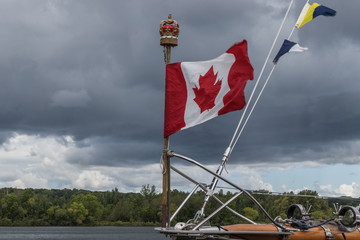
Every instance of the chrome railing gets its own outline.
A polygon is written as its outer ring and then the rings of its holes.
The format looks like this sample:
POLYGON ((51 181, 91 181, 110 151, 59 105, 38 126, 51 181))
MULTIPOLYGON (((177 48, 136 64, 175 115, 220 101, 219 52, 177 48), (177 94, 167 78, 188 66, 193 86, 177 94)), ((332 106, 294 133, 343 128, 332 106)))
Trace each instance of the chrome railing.
POLYGON ((229 207, 228 205, 238 197, 243 194, 248 197, 269 220, 276 226, 281 229, 287 231, 284 227, 276 222, 267 212, 255 198, 248 192, 225 178, 214 172, 209 169, 198 162, 192 159, 182 155, 175 153, 169 150, 166 154, 170 157, 176 157, 184 160, 204 170, 210 174, 214 177, 225 182, 238 191, 231 199, 224 203, 213 194, 213 189, 209 189, 206 184, 200 183, 195 180, 171 165, 171 169, 183 177, 195 184, 195 186, 189 194, 171 217, 169 222, 171 222, 195 192, 199 188, 206 193, 206 199, 209 196, 215 199, 215 200, 222 205, 214 211, 199 223, 198 222, 201 213, 197 213, 193 219, 189 220, 193 222, 193 226, 192 230, 197 230, 217 214, 224 208, 228 210, 232 213, 244 220, 252 224, 257 224, 257 223, 247 218, 229 207))

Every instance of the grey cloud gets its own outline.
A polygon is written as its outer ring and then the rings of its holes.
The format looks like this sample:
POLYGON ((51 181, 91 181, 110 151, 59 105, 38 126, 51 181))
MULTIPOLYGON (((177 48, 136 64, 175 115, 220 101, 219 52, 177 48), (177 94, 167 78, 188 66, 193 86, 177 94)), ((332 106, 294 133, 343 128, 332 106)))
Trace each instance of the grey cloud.
MULTIPOLYGON (((162 48, 159 44, 158 24, 171 12, 180 25, 179 46, 172 49, 172 61, 189 61, 204 60, 216 57, 225 51, 235 42, 247 39, 249 43, 249 55, 257 77, 287 8, 288 1, 226 1, 226 5, 218 1, 143 1, 89 1, 17 1, 0 3, 0 26, 2 30, 0 41, 0 131, 0 143, 9 138, 12 132, 44 135, 73 136, 79 149, 68 154, 67 162, 84 166, 120 166, 155 163, 159 161, 162 148, 164 85, 165 71, 162 48)), ((323 4, 338 10, 337 16, 333 18, 318 17, 294 34, 292 40, 310 49, 306 53, 285 55, 280 61, 231 158, 232 163, 303 161, 322 157, 327 165, 335 160, 328 158, 327 149, 342 143, 345 149, 360 137, 360 114, 358 106, 359 70, 356 64, 359 60, 359 39, 357 10, 360 6, 360 2, 354 0, 347 3, 331 0, 323 4)), ((205 163, 219 162, 242 113, 238 111, 212 120, 199 126, 176 133, 170 139, 171 149, 205 163)), ((280 38, 287 37, 303 5, 296 0, 280 38)), ((255 82, 250 80, 245 90, 247 99, 255 82)), ((274 48, 273 57, 283 39, 274 48)), ((265 72, 269 73, 270 63, 265 72)))
POLYGON ((88 103, 91 99, 88 94, 86 90, 74 91, 64 90, 60 90, 56 92, 55 92, 52 97, 51 96, 52 101, 51 105, 57 107, 57 106, 62 107, 86 107, 88 103))

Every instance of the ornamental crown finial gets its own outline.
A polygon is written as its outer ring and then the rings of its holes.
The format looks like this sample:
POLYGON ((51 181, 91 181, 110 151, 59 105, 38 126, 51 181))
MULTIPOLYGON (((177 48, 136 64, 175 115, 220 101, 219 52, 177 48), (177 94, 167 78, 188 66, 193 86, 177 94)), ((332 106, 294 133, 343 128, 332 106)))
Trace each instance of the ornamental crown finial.
POLYGON ((159 31, 160 35, 160 45, 167 46, 165 45, 176 46, 178 45, 179 25, 176 21, 172 19, 172 14, 169 14, 168 16, 168 20, 162 20, 160 23, 159 31))

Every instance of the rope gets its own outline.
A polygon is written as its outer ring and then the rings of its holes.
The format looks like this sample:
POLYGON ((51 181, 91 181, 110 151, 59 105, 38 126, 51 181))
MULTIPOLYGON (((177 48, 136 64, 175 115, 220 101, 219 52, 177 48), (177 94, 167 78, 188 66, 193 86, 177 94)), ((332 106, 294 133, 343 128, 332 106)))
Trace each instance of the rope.
POLYGON ((346 234, 342 232, 342 237, 343 235, 344 240, 348 240, 347 239, 345 235, 346 234))
MULTIPOLYGON (((275 63, 264 84, 255 102, 242 127, 239 133, 238 134, 236 139, 233 145, 231 146, 230 151, 230 155, 237 142, 243 131, 258 101, 261 96, 263 91, 267 84, 275 68, 276 64, 277 63, 275 63)), ((295 29, 295 25, 294 25, 290 34, 287 40, 291 40, 290 39, 295 29)), ((240 123, 243 119, 243 116, 244 116, 247 109, 246 107, 241 118, 240 123)), ((277 35, 274 42, 272 47, 273 48, 275 42, 278 36, 279 35, 277 35)), ((263 70, 264 69, 262 69, 261 73, 258 79, 259 80, 262 74, 263 70)), ((249 100, 249 104, 250 103, 252 96, 251 96, 249 100)), ((286 14, 282 24, 282 26, 286 17, 286 16, 286 14)), ((266 63, 267 63, 268 59, 268 57, 265 62, 266 63)), ((269 55, 272 50, 273 49, 271 49, 269 53, 269 55)), ((291 3, 290 5, 288 10, 290 9, 291 3)), ((233 138, 231 143, 230 144, 232 143, 234 138, 233 138)), ((235 130, 238 131, 238 128, 235 130)), ((264 68, 265 64, 264 64, 263 68, 264 68)), ((281 25, 280 30, 282 27, 281 25)), ((308 4, 309 0, 307 2, 308 4)), ((279 31, 278 34, 280 31, 279 29, 279 31)))
MULTIPOLYGON (((239 135, 240 137, 241 133, 242 132, 238 133, 243 120, 247 111, 248 107, 250 104, 252 100, 254 94, 257 88, 259 81, 261 78, 269 58, 272 52, 279 35, 282 29, 289 12, 293 2, 293 0, 291 0, 291 1, 285 15, 278 31, 272 45, 271 49, 270 49, 262 68, 260 73, 257 79, 254 87, 251 94, 247 105, 246 106, 240 119, 234 134, 231 140, 229 145, 230 149, 233 149, 236 144, 237 140, 235 142, 235 139, 239 139, 239 135)), ((229 156, 231 152, 232 151, 230 151, 229 156)), ((244 128, 244 127, 245 126, 241 127, 244 128)))
MULTIPOLYGON (((277 35, 266 59, 260 74, 255 85, 250 97, 249 100, 248 104, 245 109, 240 120, 229 146, 230 148, 229 156, 230 155, 235 146, 239 139, 251 115, 254 109, 264 90, 276 66, 276 64, 275 63, 265 82, 261 90, 246 119, 239 132, 239 129, 241 124, 247 111, 248 106, 249 106, 252 99, 254 93, 257 87, 259 80, 261 77, 263 73, 266 64, 273 49, 275 42, 276 42, 280 32, 282 28, 289 11, 292 4, 292 2, 291 2, 280 27, 277 35), (236 140, 234 141, 235 137, 236 135, 236 140)), ((289 41, 295 29, 295 25, 294 25, 290 34, 288 38, 289 41)), ((309 0, 306 2, 308 3, 310 1, 309 0)))
POLYGON ((261 96, 272 74, 276 66, 276 64, 275 63, 265 82, 260 92, 251 109, 240 131, 236 139, 236 140, 230 150, 230 155, 235 146, 239 139, 250 117, 253 111, 261 96))
POLYGON ((313 228, 318 227, 327 223, 334 220, 334 218, 328 219, 323 221, 316 225, 309 226, 307 223, 307 221, 312 220, 314 220, 314 218, 307 218, 309 219, 297 220, 292 220, 291 226, 299 228, 303 230, 307 230, 313 228))
POLYGON ((160 169, 161 169, 163 176, 166 172, 166 168, 164 168, 164 164, 163 155, 161 155, 160 160, 160 169))

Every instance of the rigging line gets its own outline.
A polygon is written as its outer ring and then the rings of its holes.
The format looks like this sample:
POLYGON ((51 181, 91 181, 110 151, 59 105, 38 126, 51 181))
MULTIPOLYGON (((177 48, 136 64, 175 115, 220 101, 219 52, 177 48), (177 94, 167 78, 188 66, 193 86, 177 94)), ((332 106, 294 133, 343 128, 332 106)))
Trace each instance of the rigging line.
POLYGON ((285 15, 283 20, 278 31, 276 36, 273 42, 271 49, 270 49, 262 68, 258 78, 257 79, 256 83, 253 89, 250 97, 248 103, 246 106, 240 119, 229 146, 231 148, 232 145, 236 145, 233 143, 235 139, 245 115, 245 114, 247 111, 249 105, 252 100, 254 93, 258 85, 260 78, 261 78, 267 63, 270 56, 277 40, 280 33, 282 29, 289 12, 293 2, 293 0, 291 0, 291 1, 285 15))
POLYGON ((295 24, 294 27, 293 27, 291 32, 288 38, 289 41, 295 29, 295 24))
POLYGON ((274 64, 265 82, 252 107, 240 131, 238 134, 236 139, 233 145, 234 146, 231 146, 229 155, 230 155, 235 146, 239 139, 250 117, 253 111, 261 96, 272 74, 276 66, 276 64, 274 64))
MULTIPOLYGON (((233 138, 230 145, 230 150, 229 155, 230 155, 235 146, 245 127, 260 97, 261 96, 264 89, 276 65, 275 63, 266 81, 255 102, 242 127, 236 138, 235 142, 233 141, 234 137, 233 138), (232 142, 234 144, 231 146, 232 142)), ((289 41, 295 29, 295 24, 292 29, 291 33, 289 35, 288 39, 289 41)), ((242 119, 240 120, 242 123, 243 118, 245 114, 243 113, 242 119)), ((237 134, 238 128, 236 130, 236 134, 234 134, 234 136, 237 134)), ((262 71, 259 77, 259 79, 262 74, 262 71)), ((307 0, 306 4, 307 2, 308 4, 309 0, 307 0)), ((266 59, 266 63, 268 60, 269 59, 266 59)), ((246 108, 244 112, 248 109, 246 108)), ((240 122, 239 125, 237 126, 240 126, 240 122)), ((282 26, 281 27, 282 29, 282 26)), ((275 44, 275 41, 274 42, 275 44)))
MULTIPOLYGON (((239 133, 238 134, 236 139, 233 145, 231 146, 230 147, 230 151, 229 155, 230 155, 238 140, 242 133, 244 128, 248 121, 260 97, 261 96, 264 89, 267 84, 268 81, 276 65, 275 63, 266 81, 255 102, 242 127, 239 133)), ((295 29, 295 24, 292 29, 291 33, 289 35, 288 39, 289 41, 295 29)), ((307 0, 306 4, 307 2, 308 4, 309 0, 307 0)), ((237 127, 236 134, 238 130, 238 128, 237 127)), ((233 143, 233 138, 231 143, 233 143)), ((246 108, 244 112, 247 110, 246 108)), ((243 114, 242 118, 243 118, 244 114, 243 114)), ((243 119, 241 119, 242 122, 243 119)), ((267 62, 268 58, 266 61, 267 62)), ((262 71, 261 74, 262 76, 262 71)), ((260 76, 259 77, 260 79, 260 76)), ((240 127, 240 124, 239 125, 240 127)), ((234 135, 235 137, 235 134, 234 135)))
MULTIPOLYGON (((276 65, 275 63, 270 73, 269 74, 267 79, 257 98, 250 111, 239 133, 237 133, 238 129, 237 127, 234 137, 237 134, 236 140, 234 141, 233 142, 234 136, 233 138, 230 145, 230 150, 229 155, 230 155, 235 146, 243 131, 254 109, 258 101, 261 96, 264 89, 267 84, 269 79, 273 72, 276 65), (232 142, 234 144, 231 146, 232 142)), ((289 41, 295 29, 295 25, 294 25, 290 34, 288 38, 289 41)), ((242 118, 240 121, 238 126, 240 126, 241 123, 245 114, 244 114, 247 109, 247 107, 244 111, 242 118)), ((263 69, 262 71, 258 79, 260 79, 261 74, 262 76, 263 69)), ((265 62, 265 63, 268 61, 268 57, 265 62)), ((309 0, 307 0, 306 4, 307 2, 308 4, 309 0)), ((292 4, 290 4, 289 9, 291 5, 292 4)), ((284 20, 285 20, 286 16, 285 16, 284 20)), ((271 48, 270 53, 272 50, 271 48)), ((279 27, 282 28, 282 27, 283 26, 279 27)), ((249 100, 250 101, 251 97, 249 100)), ((282 22, 284 23, 284 21, 282 22)), ((275 41, 274 42, 275 44, 275 41)))

